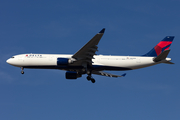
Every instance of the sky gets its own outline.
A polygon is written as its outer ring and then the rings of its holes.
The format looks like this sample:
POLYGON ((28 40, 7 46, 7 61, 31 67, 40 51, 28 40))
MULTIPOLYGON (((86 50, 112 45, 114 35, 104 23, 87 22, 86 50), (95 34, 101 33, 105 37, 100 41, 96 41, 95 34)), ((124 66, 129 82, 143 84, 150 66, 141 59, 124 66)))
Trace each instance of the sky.
POLYGON ((179 74, 180 68, 179 59, 180 29, 180 17, 179 13, 180 9, 180 0, 112 0, 111 1, 105 0, 50 0, 0 0, 0 93, 0 120, 64 120, 111 120, 109 119, 118 120, 120 119, 125 120, 180 120, 180 78, 179 74), (107 28, 98 46, 98 50, 97 54, 110 55, 143 55, 153 48, 156 44, 166 36, 176 36, 171 46, 171 51, 169 54, 175 65, 163 64, 141 69, 129 71, 107 71, 119 75, 126 73, 128 74, 122 78, 112 78, 94 75, 93 76, 96 80, 95 85, 86 80, 86 74, 76 80, 65 80, 65 71, 57 70, 31 69, 25 69, 25 74, 22 76, 20 68, 12 66, 6 63, 7 59, 14 55, 26 53, 57 54, 74 54, 97 33, 103 28, 107 28))

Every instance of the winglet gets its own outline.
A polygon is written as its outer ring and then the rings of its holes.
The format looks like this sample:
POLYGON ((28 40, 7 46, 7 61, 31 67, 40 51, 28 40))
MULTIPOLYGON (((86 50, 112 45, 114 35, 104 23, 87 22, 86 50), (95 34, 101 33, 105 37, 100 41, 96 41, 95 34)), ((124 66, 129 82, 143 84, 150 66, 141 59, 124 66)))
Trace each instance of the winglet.
POLYGON ((105 32, 105 28, 104 28, 98 33, 104 33, 105 32))
POLYGON ((120 76, 124 77, 126 76, 126 73, 125 72, 124 74, 120 76))

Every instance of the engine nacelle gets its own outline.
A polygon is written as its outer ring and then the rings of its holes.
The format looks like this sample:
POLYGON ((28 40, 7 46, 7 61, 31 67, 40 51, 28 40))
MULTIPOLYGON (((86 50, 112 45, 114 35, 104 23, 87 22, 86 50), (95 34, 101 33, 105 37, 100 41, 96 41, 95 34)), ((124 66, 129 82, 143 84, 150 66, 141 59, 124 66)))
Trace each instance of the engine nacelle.
POLYGON ((75 61, 77 61, 73 58, 57 58, 57 65, 66 65, 71 64, 75 61))
POLYGON ((57 65, 68 65, 68 60, 70 59, 66 58, 57 58, 57 65))
POLYGON ((82 76, 83 75, 76 73, 78 72, 68 71, 66 73, 66 79, 77 79, 77 78, 82 76))

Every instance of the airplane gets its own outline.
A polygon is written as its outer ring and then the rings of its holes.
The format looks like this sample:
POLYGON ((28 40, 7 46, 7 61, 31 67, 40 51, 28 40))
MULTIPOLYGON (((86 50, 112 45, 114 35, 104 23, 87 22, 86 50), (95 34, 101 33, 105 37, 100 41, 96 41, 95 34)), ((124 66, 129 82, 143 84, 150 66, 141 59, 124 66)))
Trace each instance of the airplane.
POLYGON ((127 74, 120 75, 116 75, 104 72, 105 70, 114 71, 118 71, 131 70, 138 69, 155 65, 162 63, 171 64, 175 64, 171 62, 171 58, 167 58, 168 55, 170 51, 170 46, 174 38, 174 36, 168 36, 166 37, 161 41, 151 50, 147 53, 143 55, 139 56, 122 56, 100 55, 96 55, 96 51, 98 51, 98 46, 97 46, 105 31, 105 28, 104 28, 98 33, 88 42, 78 51, 74 54, 73 55, 67 54, 31 54, 33 53, 28 54, 24 54, 16 55, 8 59, 6 62, 11 65, 22 68, 21 69, 21 73, 24 74, 24 68, 43 69, 54 69, 65 70, 66 72, 66 79, 76 79, 80 77, 82 77, 82 75, 87 74, 87 80, 93 82, 91 83, 95 83, 95 79, 92 76, 92 74, 100 75, 110 77, 123 77, 127 74))

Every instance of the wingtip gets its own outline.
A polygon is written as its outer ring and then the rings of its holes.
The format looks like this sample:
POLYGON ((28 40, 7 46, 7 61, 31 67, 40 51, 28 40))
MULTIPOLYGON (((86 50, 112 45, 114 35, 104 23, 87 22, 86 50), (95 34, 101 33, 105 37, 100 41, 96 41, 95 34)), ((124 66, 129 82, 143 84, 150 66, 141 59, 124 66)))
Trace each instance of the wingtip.
POLYGON ((105 32, 105 28, 104 28, 98 33, 104 33, 105 32))
POLYGON ((125 72, 124 74, 120 76, 124 77, 126 76, 126 73, 125 72))

